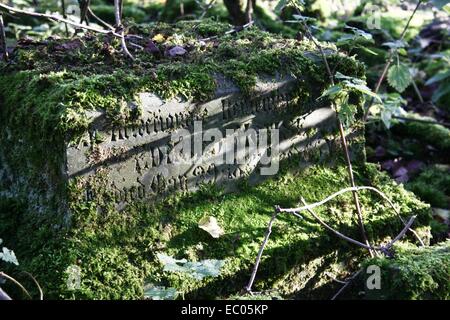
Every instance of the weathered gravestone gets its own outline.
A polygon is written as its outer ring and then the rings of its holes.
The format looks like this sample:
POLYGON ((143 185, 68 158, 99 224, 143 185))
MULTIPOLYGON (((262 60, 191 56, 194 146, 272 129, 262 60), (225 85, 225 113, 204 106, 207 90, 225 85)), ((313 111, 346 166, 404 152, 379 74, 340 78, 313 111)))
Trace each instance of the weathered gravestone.
MULTIPOLYGON (((0 82, 0 237, 20 255, 21 265, 40 279, 49 297, 82 298, 141 298, 144 282, 149 278, 154 284, 173 286, 195 298, 226 296, 240 291, 246 283, 273 206, 277 204, 294 205, 302 195, 308 202, 322 199, 348 183, 347 168, 341 164, 342 152, 334 113, 326 99, 318 99, 330 85, 321 56, 311 42, 283 39, 253 28, 225 36, 230 26, 214 23, 200 23, 186 27, 161 25, 128 32, 142 34, 142 40, 131 38, 145 50, 133 51, 136 61, 125 60, 115 39, 88 36, 70 40, 22 41, 14 51, 9 65, 1 65, 0 82), (212 277, 199 281, 164 272, 155 252, 196 261, 213 258, 226 260, 220 281, 212 277), (215 215, 227 234, 216 240, 199 228, 198 222, 203 216, 215 215), (72 289, 66 270, 81 270, 80 288, 72 289), (239 192, 222 195, 216 188, 239 192), (286 166, 292 166, 296 169, 278 175, 286 166), (182 197, 167 197, 182 193, 182 197), (258 187, 252 186, 265 179, 258 187)), ((297 221, 293 228, 285 221, 275 227, 268 245, 270 256, 262 262, 258 280, 269 279, 264 288, 277 287, 285 294, 292 294, 299 290, 314 291, 331 278, 318 276, 319 270, 342 270, 338 246, 343 245, 306 219, 297 221)), ((365 216, 371 239, 384 239, 402 228, 401 222, 393 219, 390 207, 370 197, 360 196, 364 209, 374 214, 365 216)), ((364 78, 364 67, 355 60, 324 44, 330 67, 345 75, 364 78)), ((325 221, 345 227, 356 239, 360 234, 355 226, 352 202, 348 194, 347 204, 334 211, 317 211, 325 221)), ((356 169, 364 162, 364 138, 359 109, 354 125, 346 131, 356 169)), ((425 217, 428 213, 426 206, 397 186, 387 182, 390 197, 402 205, 404 216, 412 211, 425 217)), ((355 173, 356 178, 366 177, 372 185, 389 180, 373 169, 355 173)), ((350 100, 361 107, 361 96, 350 100)))
MULTIPOLYGON (((22 100, 3 86, 2 142, 1 165, 3 193, 17 194, 23 192, 40 211, 55 206, 61 211, 67 210, 67 196, 65 191, 71 184, 81 188, 86 202, 106 197, 120 208, 131 202, 146 199, 160 199, 175 192, 193 191, 208 183, 231 192, 243 178, 253 184, 278 173, 280 163, 297 153, 303 162, 323 161, 337 156, 336 115, 325 99, 317 99, 327 86, 325 73, 320 56, 311 49, 292 47, 300 45, 293 42, 279 40, 281 48, 274 47, 275 41, 267 48, 260 48, 265 54, 247 62, 245 57, 231 60, 262 65, 252 66, 252 88, 240 86, 241 79, 232 73, 240 65, 224 67, 230 60, 219 61, 203 72, 207 75, 206 81, 190 91, 198 91, 202 98, 189 97, 189 87, 186 94, 167 97, 171 86, 189 75, 165 74, 160 86, 153 92, 137 80, 142 75, 130 73, 121 66, 112 77, 103 70, 88 76, 76 67, 70 67, 61 73, 59 62, 60 56, 71 54, 67 48, 80 50, 84 54, 93 44, 79 40, 63 44, 52 44, 54 60, 40 68, 27 66, 28 61, 19 61, 20 66, 4 75, 4 81, 10 82, 19 81, 14 90, 25 90, 26 94, 33 95, 22 100), (275 66, 270 71, 260 59, 270 59, 275 66), (133 90, 134 95, 123 97, 118 92, 133 90), (93 96, 99 96, 97 106, 88 95, 94 91, 93 96), (136 82, 130 90, 129 81, 133 76, 136 82), (112 102, 102 100, 103 96, 112 97, 112 102), (101 174, 101 187, 98 178, 101 174)), ((356 61, 328 50, 331 61, 337 63, 337 69, 357 77, 361 72, 361 67, 356 61)), ((183 66, 193 65, 194 71, 202 65, 169 56, 156 63, 156 71, 170 69, 174 63, 183 66)), ((33 54, 36 59, 43 44, 20 48, 20 57, 33 54)), ((362 143, 361 130, 355 130, 349 139, 362 143)), ((185 53, 195 59, 204 53, 194 51, 185 53)), ((214 45, 210 51, 217 56, 223 55, 214 45)), ((361 146, 353 149, 360 155, 361 146)), ((149 79, 150 84, 160 79, 149 79)))
MULTIPOLYGON (((279 173, 280 161, 300 153, 304 161, 310 160, 311 153, 315 155, 314 161, 323 161, 336 152, 334 131, 336 127, 335 112, 324 104, 306 104, 296 96, 294 78, 271 77, 258 81, 252 96, 245 96, 230 80, 215 78, 218 88, 213 99, 203 103, 196 103, 174 99, 165 101, 153 93, 142 93, 138 95, 143 113, 134 123, 117 126, 109 122, 104 112, 99 111, 90 113, 92 121, 81 145, 67 145, 67 178, 71 179, 79 177, 89 180, 100 168, 104 170, 108 190, 113 192, 115 201, 120 204, 148 198, 160 198, 178 191, 193 191, 206 184, 211 184, 232 192, 241 179, 247 179, 252 184, 279 173)), ((85 186, 86 200, 93 200, 97 194, 88 181, 85 186)))

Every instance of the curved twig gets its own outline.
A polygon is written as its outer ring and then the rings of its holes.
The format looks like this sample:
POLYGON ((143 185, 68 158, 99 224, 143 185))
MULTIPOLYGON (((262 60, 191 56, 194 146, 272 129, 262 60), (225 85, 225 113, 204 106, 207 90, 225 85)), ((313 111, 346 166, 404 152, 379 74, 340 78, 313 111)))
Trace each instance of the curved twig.
POLYGON ((346 280, 344 284, 340 289, 331 299, 331 300, 335 300, 347 287, 347 286, 351 284, 351 282, 363 271, 361 270, 360 270, 356 272, 346 280))
POLYGON ((36 285, 39 291, 40 296, 40 300, 43 300, 43 291, 37 280, 29 273, 25 271, 21 272, 23 273, 30 277, 36 285))
MULTIPOLYGON (((383 199, 387 201, 399 218, 406 227, 407 224, 401 216, 399 211, 394 205, 390 199, 382 192, 374 187, 366 186, 358 186, 356 187, 350 187, 342 189, 338 192, 334 193, 321 201, 311 204, 296 208, 280 209, 280 212, 286 212, 290 213, 295 212, 297 213, 306 210, 312 209, 316 207, 320 206, 324 204, 338 196, 345 193, 363 190, 370 190, 380 195, 383 199)), ((408 230, 411 231, 418 240, 420 242, 421 246, 425 246, 423 242, 420 238, 415 231, 409 228, 408 230)))
POLYGON ((121 45, 125 55, 129 57, 130 59, 134 60, 134 58, 129 51, 126 44, 123 27, 121 19, 121 15, 122 11, 121 9, 122 1, 120 0, 114 0, 115 16, 117 30, 116 28, 116 33, 118 29, 120 35, 121 45))
POLYGON ((276 206, 274 212, 270 221, 263 241, 259 250, 251 276, 249 282, 245 288, 247 292, 251 293, 251 289, 253 285, 260 262, 262 255, 264 249, 268 241, 270 235, 272 231, 272 226, 276 218, 280 211, 278 206, 276 206))
POLYGON ((90 15, 95 19, 101 24, 105 27, 111 30, 114 30, 114 27, 106 22, 95 14, 92 9, 88 6, 87 10, 89 14, 90 15))
POLYGON ((8 275, 3 272, 0 272, 0 277, 3 277, 9 280, 15 284, 19 287, 20 287, 23 292, 31 299, 32 299, 31 295, 29 293, 22 284, 12 277, 8 275))

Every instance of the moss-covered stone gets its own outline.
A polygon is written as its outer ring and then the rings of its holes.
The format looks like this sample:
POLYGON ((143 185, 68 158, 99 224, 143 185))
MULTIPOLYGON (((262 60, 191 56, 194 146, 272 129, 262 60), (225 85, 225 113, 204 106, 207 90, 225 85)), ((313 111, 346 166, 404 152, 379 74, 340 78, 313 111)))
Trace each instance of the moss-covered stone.
MULTIPOLYGON (((208 184, 197 193, 174 195, 161 202, 133 201, 120 210, 104 192, 96 192, 92 199, 86 199, 82 178, 67 179, 65 147, 83 142, 80 138, 92 124, 89 112, 103 111, 112 124, 133 124, 141 111, 135 94, 148 91, 167 99, 175 97, 196 102, 208 100, 217 90, 215 74, 220 73, 235 83, 244 94, 251 96, 259 75, 288 75, 296 79, 296 99, 306 104, 314 101, 328 85, 324 66, 314 45, 307 41, 285 40, 253 28, 229 35, 222 35, 230 26, 211 22, 193 23, 184 22, 174 26, 164 25, 129 28, 144 37, 136 43, 147 47, 151 38, 159 52, 137 51, 133 62, 123 58, 117 39, 90 36, 71 40, 50 40, 40 43, 20 43, 12 57, 13 63, 3 67, 0 77, 0 141, 1 145, 0 190, 0 233, 6 244, 16 252, 23 268, 34 275, 45 288, 45 296, 56 298, 142 298, 144 282, 165 286, 173 286, 189 298, 224 297, 236 294, 245 284, 274 204, 295 206, 300 196, 311 202, 324 198, 347 183, 346 168, 340 164, 338 153, 334 158, 334 167, 319 166, 320 152, 316 150, 292 160, 294 167, 284 166, 285 173, 252 189, 243 180, 240 193, 226 194, 208 184), (197 281, 184 275, 164 272, 155 255, 159 252, 193 261, 209 258, 226 260, 220 277, 197 281), (197 227, 198 220, 207 215, 215 216, 227 234, 215 240, 197 227), (74 291, 68 290, 66 269, 74 264, 81 268, 81 287, 74 291), (179 57, 163 54, 175 46, 183 46, 187 52, 179 57), (307 157, 315 165, 305 170, 299 170, 307 157), (137 107, 129 108, 129 101, 134 101, 137 107)), ((287 216, 278 221, 258 274, 257 288, 264 289, 274 287, 286 296, 321 297, 323 293, 320 289, 329 284, 320 271, 327 269, 339 274, 342 262, 359 257, 364 253, 328 235, 310 218, 299 221, 287 216)), ((430 216, 428 207, 371 166, 360 162, 355 174, 359 183, 379 186, 399 206, 403 215, 418 214, 418 225, 426 224, 430 216)), ((362 194, 361 201, 365 211, 368 235, 372 241, 379 241, 397 233, 402 226, 385 203, 372 195, 362 194)), ((317 210, 323 218, 350 236, 358 237, 351 195, 345 195, 326 209, 317 210)), ((337 65, 337 71, 350 76, 364 77, 364 68, 356 61, 339 53, 331 45, 325 45, 331 66, 337 65)), ((104 189, 104 172, 101 167, 91 181, 97 191, 104 189)), ((359 149, 352 152, 356 155, 363 155, 361 134, 351 138, 359 149)), ((93 147, 91 151, 94 166, 98 155, 93 147)), ((360 133, 364 128, 358 123, 356 131, 360 133)))
MULTIPOLYGON (((118 213, 110 203, 103 203, 100 208, 93 202, 71 201, 71 209, 76 212, 71 230, 54 228, 56 220, 17 210, 18 206, 2 199, 0 231, 7 244, 15 250, 23 268, 36 276, 45 287, 46 297, 61 298, 142 298, 144 282, 176 288, 187 298, 207 298, 226 297, 237 294, 245 286, 275 203, 285 207, 296 206, 301 195, 309 202, 317 201, 334 192, 347 182, 346 167, 340 165, 336 167, 315 166, 303 171, 286 171, 277 178, 254 188, 245 187, 237 194, 224 194, 213 188, 206 188, 197 193, 175 196, 160 203, 137 203, 118 213), (224 259, 226 262, 219 277, 198 281, 181 274, 162 272, 162 266, 155 256, 159 252, 193 261, 208 259, 224 259), (215 216, 226 234, 217 240, 198 228, 198 222, 203 216, 215 216), (71 265, 78 265, 82 270, 81 287, 75 291, 67 290, 65 269, 71 265)), ((325 271, 338 277, 349 268, 354 268, 366 252, 336 238, 322 229, 306 212, 304 221, 291 216, 279 216, 263 257, 255 286, 256 290, 274 289, 285 297, 328 298, 326 288, 334 288, 325 271)), ((371 165, 355 168, 358 184, 379 187, 397 205, 405 218, 413 214, 419 215, 416 226, 427 224, 430 218, 429 207, 421 202, 371 165)), ((402 224, 386 203, 373 194, 363 193, 361 199, 369 238, 374 242, 385 241, 402 230, 402 224)), ((351 194, 346 194, 316 211, 324 220, 349 236, 359 238, 351 194)), ((76 199, 82 195, 74 189, 71 195, 76 199)))
POLYGON ((412 114, 407 116, 412 119, 409 121, 395 121, 393 128, 394 132, 400 135, 409 137, 414 138, 423 143, 431 145, 437 148, 441 153, 448 154, 450 151, 450 129, 447 128, 439 124, 427 123, 427 121, 433 121, 433 119, 428 117, 422 117, 418 115, 412 114))
POLYGON ((448 300, 450 297, 450 240, 432 247, 419 248, 415 246, 400 244, 395 247, 396 251, 395 255, 392 259, 384 258, 373 259, 366 262, 363 266, 375 265, 381 268, 381 288, 377 290, 366 290, 366 297, 370 299, 405 299, 409 300, 414 299, 431 299, 448 300))

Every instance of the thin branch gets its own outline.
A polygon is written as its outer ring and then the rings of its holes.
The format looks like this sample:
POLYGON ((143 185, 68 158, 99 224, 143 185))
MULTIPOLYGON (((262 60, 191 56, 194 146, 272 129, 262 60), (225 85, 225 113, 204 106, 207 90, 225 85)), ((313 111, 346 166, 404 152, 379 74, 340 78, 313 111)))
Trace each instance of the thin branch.
POLYGON ((88 14, 88 9, 90 5, 90 0, 81 0, 79 1, 80 11, 80 24, 84 23, 83 22, 83 21, 87 24, 85 25, 89 25, 88 14))
POLYGON ((12 300, 10 296, 4 291, 3 292, 2 288, 0 288, 0 301, 11 300, 12 300))
MULTIPOLYGON (((333 233, 340 238, 354 244, 364 248, 368 250, 379 249, 381 249, 380 248, 368 246, 365 244, 351 238, 343 234, 336 230, 331 227, 320 218, 311 208, 307 208, 306 210, 324 227, 333 233)), ((301 201, 304 206, 308 206, 304 199, 302 198, 301 197, 301 201)))
POLYGON ((114 30, 115 28, 96 15, 90 7, 87 8, 89 15, 90 15, 95 19, 101 24, 105 27, 111 30, 114 30))
MULTIPOLYGON (((229 30, 224 33, 226 35, 234 33, 236 33, 245 29, 253 25, 254 23, 254 21, 251 21, 241 26, 237 27, 234 28, 229 30)), ((211 37, 200 39, 200 41, 210 41, 218 38, 218 36, 213 36, 211 37)))
POLYGON ((247 0, 247 4, 245 12, 245 18, 247 22, 247 23, 251 21, 252 21, 253 11, 254 11, 253 4, 253 0, 247 0))
MULTIPOLYGON (((337 116, 337 121, 342 144, 344 151, 347 164, 349 179, 352 188, 357 186, 354 179, 352 165, 350 157, 349 150, 346 139, 345 131, 342 123, 337 116)), ((331 83, 334 87, 334 76, 331 71, 326 55, 320 43, 316 40, 312 34, 311 30, 305 20, 302 20, 302 23, 306 31, 308 37, 314 44, 319 50, 326 68, 327 73, 329 77, 331 83)), ((371 247, 367 235, 364 225, 363 217, 357 192, 353 192, 353 197, 357 213, 358 222, 362 238, 368 247, 371 247)), ((298 14, 301 14, 299 7, 295 4, 295 8, 298 14)), ((372 258, 375 254, 369 248, 369 253, 372 258)))
POLYGON ((6 42, 6 38, 5 27, 3 21, 3 16, 1 12, 0 14, 0 49, 1 49, 3 54, 3 58, 5 62, 8 62, 8 54, 6 42))
POLYGON ((385 246, 382 248, 385 250, 389 250, 394 244, 396 242, 402 238, 403 238, 407 231, 409 230, 413 223, 416 218, 416 216, 412 216, 408 222, 404 227, 402 231, 391 241, 385 246))
MULTIPOLYGON (((383 69, 383 71, 377 82, 376 86, 375 87, 374 93, 377 94, 385 78, 389 68, 393 60, 394 56, 394 50, 391 50, 388 57, 387 61, 383 69)), ((411 22, 414 16, 423 2, 423 0, 419 0, 413 12, 409 18, 409 19, 402 32, 399 40, 402 41, 404 38, 411 22)), ((366 108, 364 116, 364 121, 367 121, 369 114, 370 109, 374 103, 375 99, 372 97, 369 101, 369 103, 366 108)))
MULTIPOLYGON (((66 11, 65 0, 61 0, 61 9, 63 18, 67 19, 66 11)), ((65 27, 66 36, 69 37, 68 23, 64 23, 65 27)))
POLYGON ((335 300, 351 283, 362 271, 363 270, 359 270, 346 280, 345 283, 340 289, 331 299, 331 300, 335 300))
MULTIPOLYGON (((370 190, 380 195, 393 209, 404 226, 407 226, 407 222, 405 222, 400 213, 393 203, 384 193, 377 189, 373 187, 367 186, 359 186, 357 187, 353 187, 345 188, 333 194, 318 202, 311 204, 305 205, 301 207, 295 208, 290 208, 286 209, 280 208, 280 212, 297 213, 306 210, 312 209, 316 207, 320 206, 340 195, 348 192, 352 192, 356 191, 357 192, 361 190, 370 190)), ((425 246, 423 242, 416 232, 410 228, 408 230, 413 233, 422 246, 425 246)))
POLYGON ((24 10, 14 8, 10 6, 0 3, 0 9, 6 10, 12 14, 18 14, 31 16, 39 18, 45 18, 54 21, 59 22, 66 23, 73 26, 77 28, 83 29, 94 32, 104 34, 112 34, 117 37, 122 37, 121 35, 115 32, 90 26, 80 24, 76 22, 66 19, 54 14, 47 14, 32 12, 24 10))
POLYGON ((23 292, 31 299, 32 299, 31 295, 28 292, 25 288, 25 287, 12 277, 8 275, 3 272, 0 272, 0 278, 3 277, 9 280, 15 284, 19 287, 20 287, 23 292))
POLYGON ((37 287, 39 292, 40 298, 40 300, 43 300, 43 291, 37 280, 29 273, 25 271, 21 272, 29 276, 33 281, 37 287))
POLYGON ((259 266, 263 251, 268 241, 270 235, 272 231, 272 226, 276 218, 280 211, 278 206, 276 206, 274 210, 274 214, 273 214, 271 219, 270 219, 266 233, 263 241, 259 250, 255 264, 249 281, 245 289, 246 289, 247 292, 251 293, 251 289, 253 285, 256 275, 259 266))
POLYGON ((121 17, 122 9, 122 1, 120 0, 114 0, 115 14, 116 26, 116 30, 120 35, 121 45, 125 55, 129 57, 132 61, 134 58, 129 51, 126 44, 124 33, 124 29, 122 23, 121 17))
MULTIPOLYGON (((211 0, 206 6, 202 8, 203 10, 202 14, 200 15, 199 20, 203 19, 204 17, 207 13, 212 7, 215 4, 216 0, 211 0)), ((196 3, 200 4, 199 2, 196 3)))

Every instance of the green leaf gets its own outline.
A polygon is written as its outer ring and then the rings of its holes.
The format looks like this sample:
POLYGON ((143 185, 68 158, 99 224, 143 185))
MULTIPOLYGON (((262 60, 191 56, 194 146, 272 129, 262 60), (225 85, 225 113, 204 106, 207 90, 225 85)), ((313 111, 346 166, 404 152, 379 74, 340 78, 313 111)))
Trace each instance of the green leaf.
POLYGON ((190 270, 191 276, 198 280, 201 280, 206 277, 216 277, 220 275, 220 270, 226 262, 224 260, 206 259, 208 260, 203 260, 199 262, 190 262, 186 263, 185 267, 190 270))
POLYGON ((433 102, 437 102, 442 98, 447 95, 450 94, 450 84, 445 83, 442 83, 437 90, 433 93, 432 98, 433 102))
POLYGON ((19 265, 19 264, 14 252, 5 247, 3 247, 2 250, 4 252, 0 252, 0 260, 17 265, 19 265))
POLYGON ((375 52, 364 46, 358 45, 358 48, 372 55, 378 56, 377 55, 379 54, 375 52))
POLYGON ((395 65, 390 68, 388 72, 388 77, 387 77, 389 84, 399 92, 401 93, 402 92, 411 84, 412 80, 411 74, 410 74, 408 66, 407 66, 403 64, 398 64, 400 65, 395 65))
POLYGON ((344 103, 340 105, 339 104, 338 112, 338 116, 340 120, 346 127, 350 127, 351 125, 355 120, 355 115, 357 112, 357 106, 352 104, 344 103))
POLYGON ((327 97, 327 96, 331 98, 332 98, 337 94, 342 91, 342 87, 340 85, 336 85, 329 88, 324 92, 322 94, 320 97, 320 98, 327 97))
POLYGON ((354 90, 352 91, 357 91, 364 94, 374 98, 376 100, 380 102, 381 102, 381 98, 376 94, 369 88, 364 84, 361 84, 347 83, 346 86, 352 89, 354 90))
POLYGON ((391 121, 393 116, 403 115, 406 113, 401 106, 406 104, 406 100, 403 99, 400 94, 396 93, 391 94, 386 94, 382 95, 383 104, 381 113, 380 118, 388 130, 391 126, 391 121))

